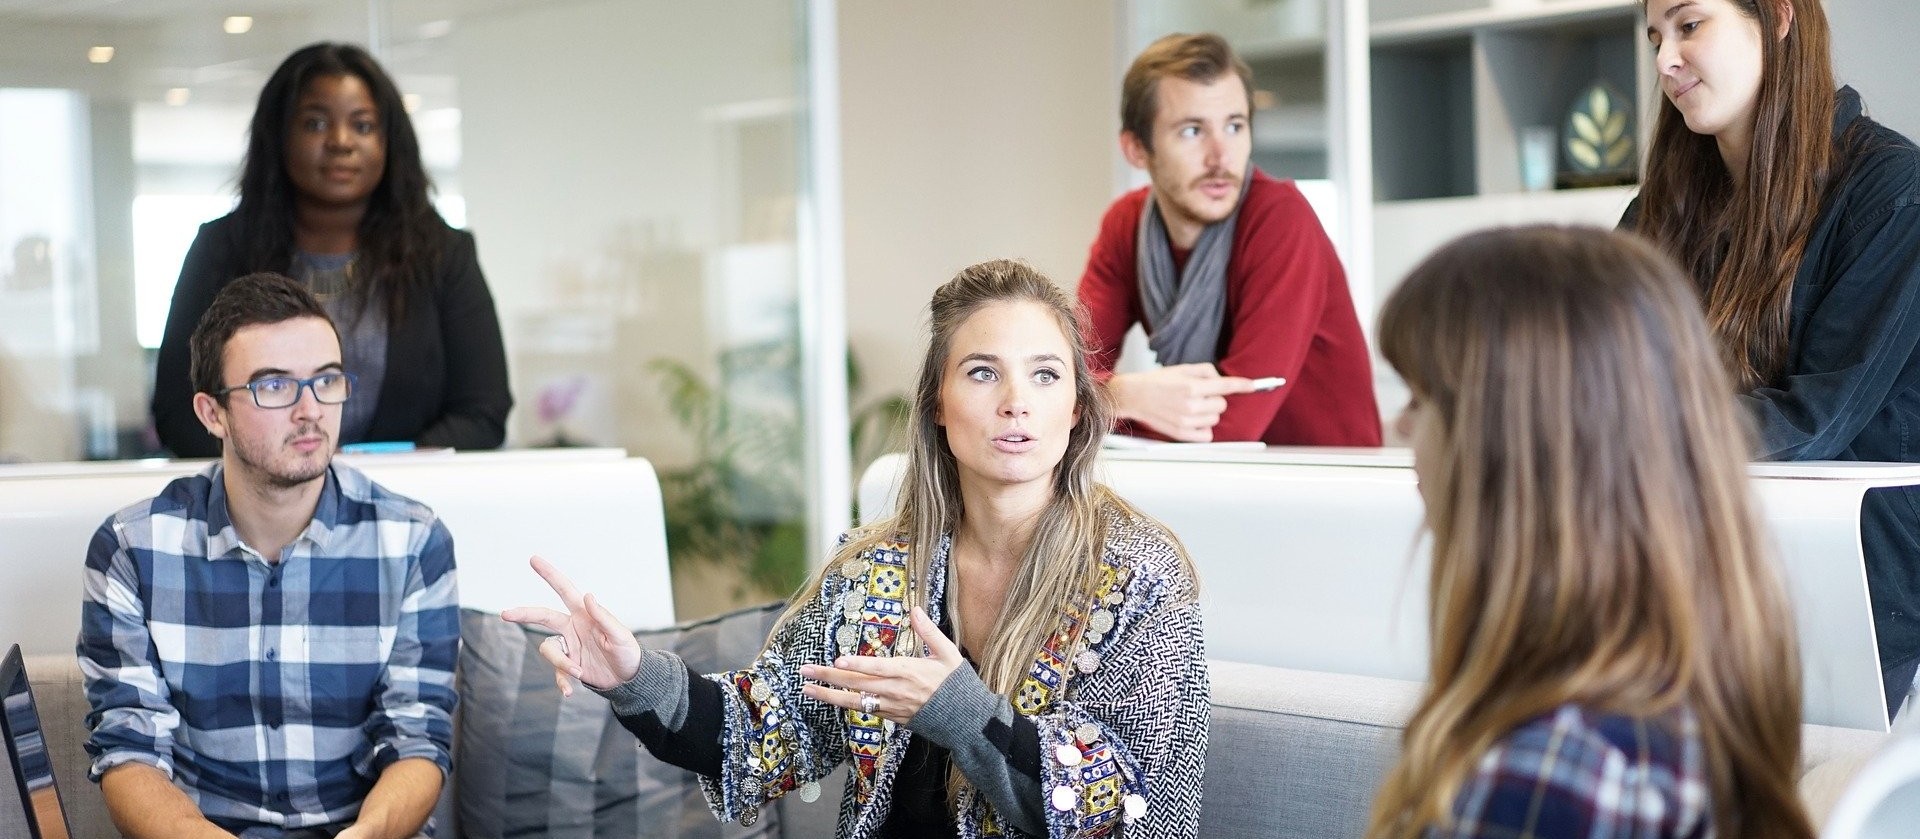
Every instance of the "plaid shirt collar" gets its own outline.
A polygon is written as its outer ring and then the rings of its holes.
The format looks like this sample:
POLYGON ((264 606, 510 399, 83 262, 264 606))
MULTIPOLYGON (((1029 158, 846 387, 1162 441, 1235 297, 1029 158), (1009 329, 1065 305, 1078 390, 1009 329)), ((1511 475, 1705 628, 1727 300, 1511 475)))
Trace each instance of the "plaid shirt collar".
MULTIPOLYGON (((241 560, 257 557, 264 561, 271 561, 242 540, 232 522, 224 480, 224 464, 216 460, 205 472, 210 481, 206 524, 208 541, 205 559, 209 561, 241 560)), ((330 464, 323 477, 324 482, 313 517, 303 531, 290 545, 310 543, 314 554, 326 554, 333 540, 340 521, 343 489, 334 465, 330 464)))

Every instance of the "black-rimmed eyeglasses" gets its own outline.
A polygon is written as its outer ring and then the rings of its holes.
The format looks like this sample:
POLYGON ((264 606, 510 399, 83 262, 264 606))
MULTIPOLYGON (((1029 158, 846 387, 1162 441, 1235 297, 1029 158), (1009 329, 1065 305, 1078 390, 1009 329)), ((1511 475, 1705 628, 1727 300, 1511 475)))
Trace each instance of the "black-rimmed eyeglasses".
POLYGON ((224 396, 236 390, 249 390, 255 405, 263 409, 277 409, 290 407, 298 403, 302 389, 311 389, 316 401, 322 404, 341 404, 350 397, 357 376, 344 372, 328 372, 308 378, 300 378, 280 376, 264 378, 214 391, 213 396, 224 396))

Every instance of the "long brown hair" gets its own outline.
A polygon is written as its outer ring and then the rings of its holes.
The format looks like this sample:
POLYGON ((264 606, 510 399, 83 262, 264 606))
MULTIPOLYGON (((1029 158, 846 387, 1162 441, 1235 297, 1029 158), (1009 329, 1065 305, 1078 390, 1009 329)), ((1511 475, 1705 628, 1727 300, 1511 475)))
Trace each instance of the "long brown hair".
POLYGON ((1750 149, 1739 185, 1727 170, 1713 137, 1692 133, 1673 104, 1662 94, 1640 195, 1636 229, 1680 261, 1698 285, 1723 356, 1743 390, 1776 382, 1786 367, 1792 285, 1831 179, 1835 88, 1830 56, 1830 29, 1819 0, 1725 0, 1760 26, 1762 69, 1750 149), (1784 37, 1775 37, 1791 7, 1791 22, 1784 37))
POLYGON ((1690 286, 1676 264, 1636 237, 1588 229, 1537 227, 1475 233, 1447 245, 1416 268, 1384 304, 1379 332, 1383 353, 1439 427, 1436 463, 1419 463, 1432 545, 1430 683, 1404 735, 1404 752, 1376 800, 1369 837, 1408 837, 1451 820, 1454 799, 1480 757, 1519 724, 1569 702, 1612 713, 1655 717, 1684 706, 1698 718, 1718 836, 1804 839, 1813 835, 1793 785, 1800 749, 1800 679, 1791 612, 1750 508, 1746 471, 1747 433, 1690 286))

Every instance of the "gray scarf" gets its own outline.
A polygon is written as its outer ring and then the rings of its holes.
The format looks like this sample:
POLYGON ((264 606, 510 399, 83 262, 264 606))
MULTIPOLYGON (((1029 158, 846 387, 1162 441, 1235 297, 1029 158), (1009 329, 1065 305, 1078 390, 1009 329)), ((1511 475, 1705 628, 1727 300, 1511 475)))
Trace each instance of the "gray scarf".
POLYGON ((1146 323, 1151 332, 1149 343, 1161 365, 1215 361, 1225 317, 1227 271, 1239 213, 1256 170, 1249 163, 1234 210, 1227 218, 1204 227, 1183 269, 1176 275, 1170 241, 1155 199, 1150 191, 1142 212, 1136 239, 1137 276, 1146 323))

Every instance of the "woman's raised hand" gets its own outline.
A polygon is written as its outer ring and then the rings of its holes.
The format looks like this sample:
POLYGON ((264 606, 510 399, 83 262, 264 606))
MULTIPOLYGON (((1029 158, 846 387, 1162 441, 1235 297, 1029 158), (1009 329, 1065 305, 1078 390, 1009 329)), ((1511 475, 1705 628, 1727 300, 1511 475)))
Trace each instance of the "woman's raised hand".
POLYGON ((911 627, 926 646, 925 657, 898 656, 892 657, 842 656, 832 666, 805 665, 800 668, 801 677, 822 683, 803 685, 805 696, 845 709, 859 709, 904 725, 909 722, 953 671, 967 663, 958 648, 918 606, 910 611, 911 627))
POLYGON ((590 687, 605 690, 627 682, 638 673, 643 649, 617 617, 590 594, 584 594, 556 567, 538 555, 530 559, 533 568, 559 596, 567 611, 535 606, 510 608, 502 613, 502 619, 526 626, 538 626, 556 634, 539 645, 541 656, 556 668, 556 680, 563 695, 570 696, 575 678, 590 687))

